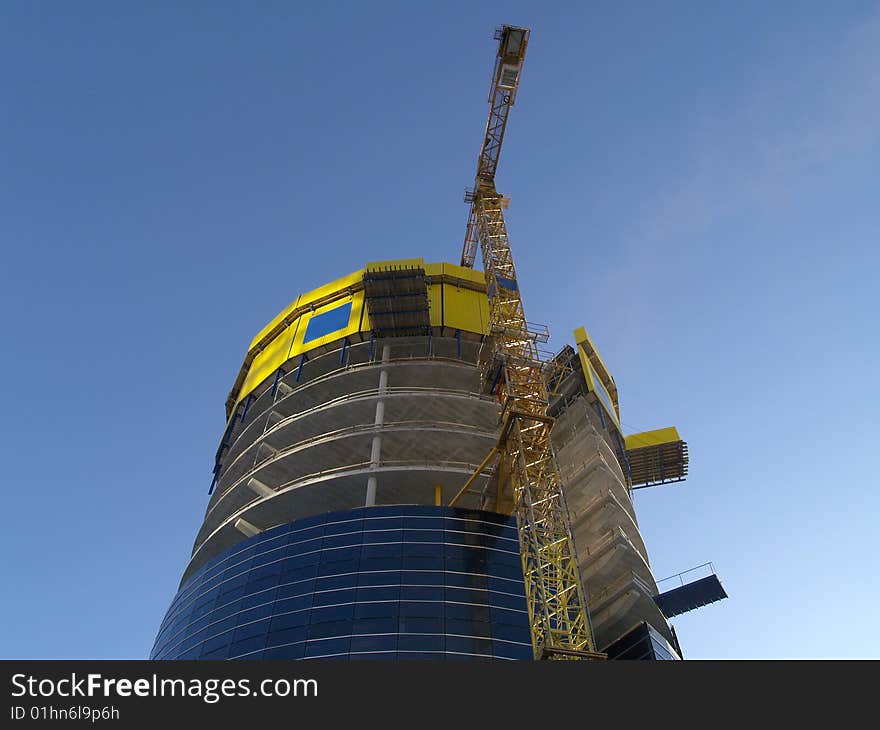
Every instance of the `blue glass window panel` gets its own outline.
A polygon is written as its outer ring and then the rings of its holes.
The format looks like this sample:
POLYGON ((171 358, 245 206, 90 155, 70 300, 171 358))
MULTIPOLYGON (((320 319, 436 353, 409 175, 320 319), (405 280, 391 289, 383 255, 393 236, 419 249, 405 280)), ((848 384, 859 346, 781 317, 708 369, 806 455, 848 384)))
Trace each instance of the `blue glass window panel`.
POLYGON ((489 601, 491 605, 503 608, 507 608, 525 611, 527 607, 523 596, 513 595, 495 592, 489 592, 489 601))
POLYGON ((295 627, 305 626, 309 623, 310 617, 309 611, 299 611, 275 615, 271 621, 270 631, 275 632, 295 627))
POLYGON ((444 605, 442 602, 420 601, 415 601, 405 602, 401 601, 400 606, 400 617, 425 617, 442 616, 444 613, 444 605))
POLYGON ((445 603, 445 611, 447 619, 455 619, 476 620, 489 622, 491 617, 491 609, 487 606, 479 606, 468 604, 445 603))
POLYGON ((267 603, 241 612, 238 617, 238 623, 243 624, 269 617, 274 613, 274 603, 267 603))
POLYGON ((363 555, 360 563, 362 572, 391 571, 400 570, 400 557, 379 557, 371 558, 363 555))
POLYGON ((276 558, 275 559, 258 567, 251 568, 248 578, 248 584, 249 584, 263 578, 277 576, 282 571, 282 562, 276 558))
POLYGON ((533 659, 533 650, 530 644, 518 644, 501 641, 492 641, 493 651, 493 655, 500 658, 527 660, 533 659))
POLYGON ((362 570, 357 577, 357 582, 359 587, 382 586, 399 586, 401 582, 401 572, 397 571, 386 571, 366 572, 362 570))
MULTIPOLYGON (((398 558, 402 556, 402 543, 389 543, 387 544, 364 544, 361 549, 361 559, 386 558, 398 558)), ((399 568, 399 560, 394 561, 399 568)))
POLYGON ((281 575, 281 579, 279 582, 283 584, 288 583, 298 583, 310 580, 318 574, 318 565, 308 565, 302 568, 293 568, 290 570, 285 570, 281 575))
POLYGON ((324 536, 339 535, 349 533, 356 535, 362 533, 364 526, 364 522, 362 518, 356 519, 344 519, 336 521, 328 521, 324 526, 324 536))
POLYGON ((286 644, 301 643, 305 643, 308 635, 308 627, 304 625, 276 631, 269 631, 267 642, 267 647, 273 647, 286 644))
POLYGON ((447 586, 445 590, 445 600, 450 601, 489 605, 489 593, 487 589, 478 588, 455 586, 447 586))
POLYGON ((305 642, 301 642, 292 644, 267 648, 263 653, 263 660, 287 660, 302 659, 305 649, 305 642))
POLYGON ((246 573, 244 573, 239 575, 231 577, 223 582, 219 585, 220 591, 220 596, 227 596, 232 593, 237 592, 237 596, 244 595, 244 587, 247 583, 248 577, 246 573))
POLYGON ((273 575, 252 581, 248 581, 246 588, 246 592, 249 594, 257 593, 266 589, 274 587, 278 584, 280 576, 278 575, 273 575))
POLYGON ((358 574, 354 571, 350 570, 343 573, 318 578, 315 583, 315 591, 322 591, 345 588, 356 587, 358 580, 358 574))
POLYGON ((399 604, 391 602, 382 602, 380 603, 359 603, 355 605, 354 613, 355 619, 370 618, 392 618, 396 620, 399 612, 399 604))
POLYGON ((325 525, 319 525, 310 528, 291 531, 287 538, 289 546, 301 546, 302 550, 307 550, 314 549, 315 545, 320 545, 320 541, 324 535, 325 525))
POLYGON ((356 592, 356 598, 357 602, 372 601, 392 601, 397 602, 400 598, 400 586, 391 586, 389 587, 359 587, 356 592))
POLYGON ((213 621, 207 628, 212 634, 222 632, 235 627, 237 623, 237 616, 234 614, 217 621, 213 621))
POLYGON ((443 558, 435 555, 415 556, 409 556, 407 549, 408 546, 404 546, 404 557, 402 566, 404 570, 431 571, 436 571, 442 574, 445 568, 445 564, 443 558))
POLYGON ((237 641, 231 645, 229 651, 229 658, 234 658, 242 656, 264 648, 266 640, 265 634, 237 641))
POLYGON ((443 586, 445 583, 445 577, 443 572, 439 571, 404 571, 401 580, 402 584, 410 585, 443 586))
POLYGON ((349 654, 350 641, 349 637, 312 641, 307 642, 304 658, 315 657, 326 655, 345 654, 349 654))
POLYGON ((382 508, 372 508, 369 512, 369 516, 365 517, 363 525, 365 531, 399 529, 403 527, 405 522, 405 518, 391 515, 385 516, 378 516, 376 513, 381 511, 382 508))
POLYGON ((234 616, 240 610, 241 604, 241 600, 234 600, 221 604, 212 612, 212 620, 220 620, 230 616, 234 616))
POLYGON ((365 618, 354 620, 352 627, 352 634, 357 635, 380 634, 396 634, 398 630, 398 620, 389 618, 365 618))
POLYGON ((445 621, 442 616, 430 617, 401 617, 395 630, 401 633, 438 634, 445 634, 445 621))
POLYGON ((523 577, 521 564, 517 565, 499 565, 494 566, 492 570, 493 574, 497 577, 510 579, 514 580, 523 581, 523 577))
POLYGON ((408 543, 404 544, 402 553, 405 558, 430 558, 434 560, 442 559, 443 551, 443 546, 433 543, 423 542, 425 543, 408 543))
POLYGON ((525 594, 525 587, 523 578, 521 572, 518 580, 502 579, 495 576, 490 576, 488 580, 488 586, 491 591, 495 591, 503 593, 518 595, 524 598, 525 594))
POLYGON ((521 570, 522 565, 521 556, 517 553, 501 552, 499 551, 493 550, 487 552, 488 561, 490 566, 496 566, 501 565, 513 567, 521 570))
POLYGON ((319 623, 313 623, 308 628, 308 634, 309 640, 336 637, 349 637, 353 634, 352 627, 352 621, 346 621, 330 621, 319 623))
POLYGON ((455 636, 446 635, 446 652, 458 652, 487 655, 491 655, 492 651, 492 640, 485 638, 479 638, 455 636))
POLYGON ((391 652, 397 650, 398 638, 396 634, 390 634, 386 635, 351 636, 350 652, 391 652))
POLYGON ((446 632, 448 636, 453 634, 478 637, 491 637, 491 625, 487 622, 449 618, 446 618, 446 632))
POLYGON ((400 651, 431 651, 442 652, 445 648, 445 636, 441 634, 428 635, 426 634, 401 634, 398 638, 397 644, 400 651))
POLYGON ((352 306, 352 302, 348 302, 334 308, 313 316, 309 320, 303 340, 303 345, 313 340, 335 332, 348 326, 351 316, 352 306))
POLYGON ((516 625, 498 623, 492 624, 492 634, 493 638, 524 643, 530 643, 531 639, 530 630, 525 616, 523 616, 522 624, 516 625))
POLYGON ((463 573, 446 573, 446 585, 452 587, 488 589, 488 579, 486 575, 463 573))
POLYGON ((481 573, 486 570, 487 560, 483 554, 479 556, 472 556, 469 560, 462 557, 447 556, 446 561, 446 570, 450 572, 465 573, 481 573))
POLYGON ((400 597, 401 601, 433 601, 438 602, 444 600, 444 588, 441 586, 414 586, 402 585, 400 591, 400 597))
POLYGON ((235 642, 253 637, 259 635, 263 635, 268 631, 269 625, 269 619, 263 619, 263 620, 242 626, 240 626, 235 630, 234 639, 235 642))
POLYGON ((445 534, 442 529, 414 529, 408 528, 404 531, 403 540, 407 542, 426 542, 440 544, 446 542, 445 534))
POLYGON ((225 658, 225 653, 232 641, 233 631, 227 631, 205 641, 202 647, 202 653, 205 654, 213 652, 221 648, 224 650, 224 656, 217 658, 225 658))
POLYGON ((359 568, 359 558, 360 546, 353 548, 345 548, 335 549, 325 553, 318 567, 318 575, 326 576, 357 571, 359 568))
POLYGON ((342 589, 320 592, 315 592, 313 600, 313 611, 323 606, 328 606, 336 604, 353 603, 355 599, 357 589, 353 588, 342 589))
POLYGON ((276 593, 276 600, 288 599, 294 597, 311 596, 314 591, 315 580, 301 580, 284 584, 279 586, 276 593))
POLYGON ((267 603, 271 603, 275 600, 277 592, 277 588, 273 588, 269 589, 266 589, 245 597, 241 599, 241 609, 243 610, 266 604, 267 603))
POLYGON ((491 609, 492 623, 515 625, 513 626, 521 625, 527 621, 526 614, 513 610, 493 606, 491 609))
MULTIPOLYGON (((347 534, 338 534, 330 536, 324 536, 321 549, 326 550, 332 548, 352 547, 356 546, 359 550, 350 553, 350 557, 358 557, 360 550, 362 533, 358 532, 347 534)), ((322 561, 327 559, 334 553, 326 554, 322 555, 322 561)))

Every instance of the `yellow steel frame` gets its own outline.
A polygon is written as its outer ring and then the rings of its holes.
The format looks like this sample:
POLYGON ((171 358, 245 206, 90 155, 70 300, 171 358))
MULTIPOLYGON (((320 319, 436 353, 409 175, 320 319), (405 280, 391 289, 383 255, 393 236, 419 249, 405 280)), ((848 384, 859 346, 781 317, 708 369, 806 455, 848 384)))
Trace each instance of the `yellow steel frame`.
POLYGON ((504 26, 497 37, 500 41, 490 96, 490 115, 476 179, 463 254, 463 265, 470 265, 475 242, 479 243, 489 297, 489 326, 493 352, 492 364, 502 368, 502 428, 498 447, 508 483, 497 488, 511 490, 519 534, 529 618, 535 658, 597 658, 581 582, 567 509, 551 445, 552 418, 548 417, 548 394, 536 339, 527 326, 503 212, 506 200, 495 190, 494 175, 509 107, 513 100, 529 34, 529 30, 504 26), (502 74, 513 67, 517 70, 513 88, 502 86, 502 74))

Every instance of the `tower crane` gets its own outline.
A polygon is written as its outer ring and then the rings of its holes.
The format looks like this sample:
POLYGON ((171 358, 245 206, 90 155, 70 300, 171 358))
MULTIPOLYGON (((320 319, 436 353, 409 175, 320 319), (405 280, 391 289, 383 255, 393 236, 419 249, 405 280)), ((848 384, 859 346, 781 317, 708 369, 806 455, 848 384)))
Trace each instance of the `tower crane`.
POLYGON ((601 658, 594 644, 571 531, 570 521, 551 444, 552 419, 548 415, 548 394, 538 347, 539 336, 530 330, 525 315, 503 212, 507 201, 496 190, 495 177, 508 117, 516 97, 530 33, 530 29, 506 25, 497 29, 495 37, 499 42, 489 93, 490 113, 479 157, 474 187, 464 197, 470 208, 461 262, 462 266, 473 267, 478 249, 481 253, 489 300, 490 337, 492 356, 483 362, 483 379, 495 382, 502 404, 500 437, 496 451, 499 465, 498 496, 500 502, 502 491, 510 495, 517 521, 534 655, 536 659, 564 659, 601 658))

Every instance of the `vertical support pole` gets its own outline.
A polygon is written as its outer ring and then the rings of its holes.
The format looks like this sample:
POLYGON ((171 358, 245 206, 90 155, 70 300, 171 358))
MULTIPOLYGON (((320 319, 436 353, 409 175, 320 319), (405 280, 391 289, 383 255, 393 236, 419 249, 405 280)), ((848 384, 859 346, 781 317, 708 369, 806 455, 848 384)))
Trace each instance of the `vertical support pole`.
POLYGON ((442 505, 442 485, 438 484, 434 486, 434 504, 438 507, 442 505))
POLYGON ((632 478, 632 474, 631 467, 624 443, 619 432, 615 430, 614 433, 618 447, 622 456, 629 484, 631 490, 632 478))
MULTIPOLYGON (((381 429, 384 424, 385 401, 384 396, 387 390, 388 372, 386 366, 390 360, 390 345, 383 346, 382 359, 382 368, 380 372, 378 390, 378 398, 376 406, 374 421, 375 432, 372 439, 370 461, 370 469, 375 470, 381 462, 381 444, 382 440, 381 429)), ((370 507, 376 504, 377 481, 376 476, 371 474, 368 478, 367 483, 365 506, 370 507)))
POLYGON ((246 398, 243 407, 239 421, 243 424, 244 422, 250 406, 253 399, 253 394, 249 394, 246 398))
POLYGON ((222 469, 222 465, 218 460, 215 464, 213 471, 213 476, 211 484, 208 493, 210 496, 213 492, 218 482, 220 473, 222 469))
POLYGON ((462 341, 461 330, 457 329, 455 333, 457 344, 457 355, 458 359, 462 359, 462 341))
POLYGON ((295 378, 295 382, 299 382, 301 377, 303 366, 307 359, 306 355, 304 352, 301 356, 299 364, 297 370, 295 378))
POLYGON ((347 352, 348 339, 347 337, 343 339, 342 347, 340 353, 339 364, 340 366, 344 365, 347 352))
POLYGON ((275 373, 270 395, 274 403, 277 394, 278 386, 280 380, 285 374, 282 368, 278 368, 275 373))

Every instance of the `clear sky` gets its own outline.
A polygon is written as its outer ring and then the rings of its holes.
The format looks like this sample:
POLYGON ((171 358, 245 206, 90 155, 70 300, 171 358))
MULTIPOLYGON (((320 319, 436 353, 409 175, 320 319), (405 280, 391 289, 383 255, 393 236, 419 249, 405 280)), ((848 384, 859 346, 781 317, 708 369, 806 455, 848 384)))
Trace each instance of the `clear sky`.
POLYGON ((676 424, 690 445, 691 471, 686 483, 637 492, 640 521, 658 578, 712 559, 731 598, 674 620, 686 657, 879 657, 877 555, 878 384, 880 97, 880 6, 877 2, 457 3, 7 2, 0 5, 0 212, 3 414, 0 427, 3 503, 0 656, 7 658, 145 658, 182 573, 205 507, 226 396, 253 334, 297 294, 379 259, 411 257, 458 262, 467 211, 461 191, 471 184, 487 111, 486 94, 497 23, 527 24, 534 30, 517 104, 512 114, 496 183, 512 200, 508 221, 529 319, 550 324, 556 348, 586 325, 618 383, 624 424, 632 431, 676 424))

